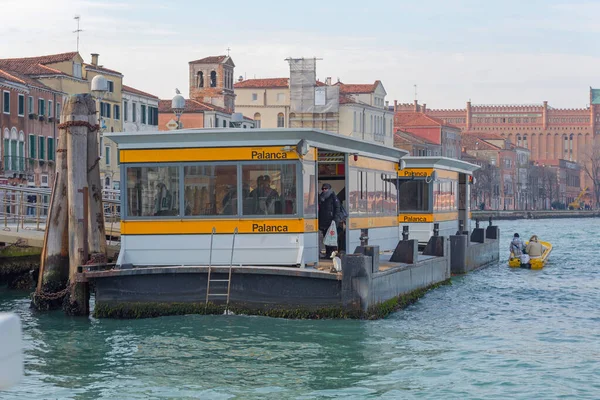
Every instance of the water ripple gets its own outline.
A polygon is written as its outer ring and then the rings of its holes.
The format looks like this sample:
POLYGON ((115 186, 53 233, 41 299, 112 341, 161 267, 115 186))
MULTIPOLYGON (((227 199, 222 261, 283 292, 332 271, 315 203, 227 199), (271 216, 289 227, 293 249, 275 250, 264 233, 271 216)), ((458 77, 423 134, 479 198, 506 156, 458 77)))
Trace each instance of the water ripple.
POLYGON ((501 258, 507 259, 509 238, 517 231, 525 238, 534 233, 555 245, 548 267, 540 271, 508 269, 504 262, 453 280, 453 284, 431 292, 415 304, 381 321, 299 321, 239 316, 190 316, 124 321, 66 318, 60 312, 45 314, 31 312, 25 293, 0 292, 0 311, 12 310, 19 313, 24 324, 26 378, 16 389, 0 394, 0 399, 180 399, 283 399, 366 399, 416 399, 425 398, 462 399, 600 398, 600 310, 599 256, 595 243, 600 243, 597 219, 569 220, 508 221, 499 223, 502 235, 501 258))

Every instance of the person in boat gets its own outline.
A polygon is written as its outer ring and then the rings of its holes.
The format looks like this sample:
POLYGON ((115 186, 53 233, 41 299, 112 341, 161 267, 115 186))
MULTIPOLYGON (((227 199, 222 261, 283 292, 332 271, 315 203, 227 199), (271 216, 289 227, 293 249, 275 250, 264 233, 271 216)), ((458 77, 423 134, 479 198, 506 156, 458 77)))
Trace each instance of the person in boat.
POLYGON ((530 258, 538 258, 542 256, 544 249, 544 248, 541 243, 539 243, 537 235, 532 235, 529 241, 529 242, 526 247, 526 251, 530 258))
POLYGON ((510 251, 512 255, 516 256, 520 256, 524 253, 525 247, 525 245, 520 237, 519 233, 515 233, 513 239, 511 240, 510 247, 510 251))

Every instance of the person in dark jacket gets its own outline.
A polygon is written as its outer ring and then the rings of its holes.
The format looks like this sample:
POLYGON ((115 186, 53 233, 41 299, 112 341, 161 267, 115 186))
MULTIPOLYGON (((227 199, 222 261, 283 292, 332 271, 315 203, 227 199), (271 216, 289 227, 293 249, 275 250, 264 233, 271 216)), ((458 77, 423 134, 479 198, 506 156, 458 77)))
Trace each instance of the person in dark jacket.
MULTIPOLYGON (((336 230, 341 221, 341 207, 340 202, 334 191, 332 189, 330 184, 324 183, 322 186, 321 193, 319 197, 319 210, 318 215, 319 229, 325 236, 333 220, 336 224, 336 230)), ((330 258, 332 252, 336 250, 336 246, 326 246, 326 258, 330 258)))

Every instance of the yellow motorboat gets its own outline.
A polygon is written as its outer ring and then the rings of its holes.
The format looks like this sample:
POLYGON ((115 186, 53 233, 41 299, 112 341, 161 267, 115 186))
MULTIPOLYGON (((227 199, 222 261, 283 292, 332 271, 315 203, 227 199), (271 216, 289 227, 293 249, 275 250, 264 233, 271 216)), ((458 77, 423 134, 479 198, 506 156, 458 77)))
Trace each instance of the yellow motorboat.
POLYGON ((530 260, 524 264, 520 256, 515 256, 511 253, 508 263, 510 267, 516 268, 541 269, 545 266, 552 250, 552 245, 548 242, 543 241, 539 241, 543 249, 541 257, 532 258, 526 257, 530 260))

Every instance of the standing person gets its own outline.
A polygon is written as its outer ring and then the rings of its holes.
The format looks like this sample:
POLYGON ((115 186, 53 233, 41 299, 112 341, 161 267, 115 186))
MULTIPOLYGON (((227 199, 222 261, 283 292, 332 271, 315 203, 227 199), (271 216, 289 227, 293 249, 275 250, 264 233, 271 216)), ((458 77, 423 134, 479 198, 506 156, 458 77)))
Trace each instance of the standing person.
MULTIPOLYGON (((325 236, 333 220, 336 224, 336 230, 341 220, 341 205, 339 200, 335 193, 332 189, 330 184, 324 183, 321 189, 321 193, 319 197, 319 208, 318 215, 319 229, 325 236)), ((337 246, 326 246, 326 258, 330 258, 332 252, 336 250, 337 246)))
POLYGON ((338 249, 339 253, 346 253, 346 226, 348 214, 344 206, 344 203, 346 199, 346 192, 344 187, 337 195, 337 197, 340 203, 340 222, 337 226, 338 240, 338 249))

